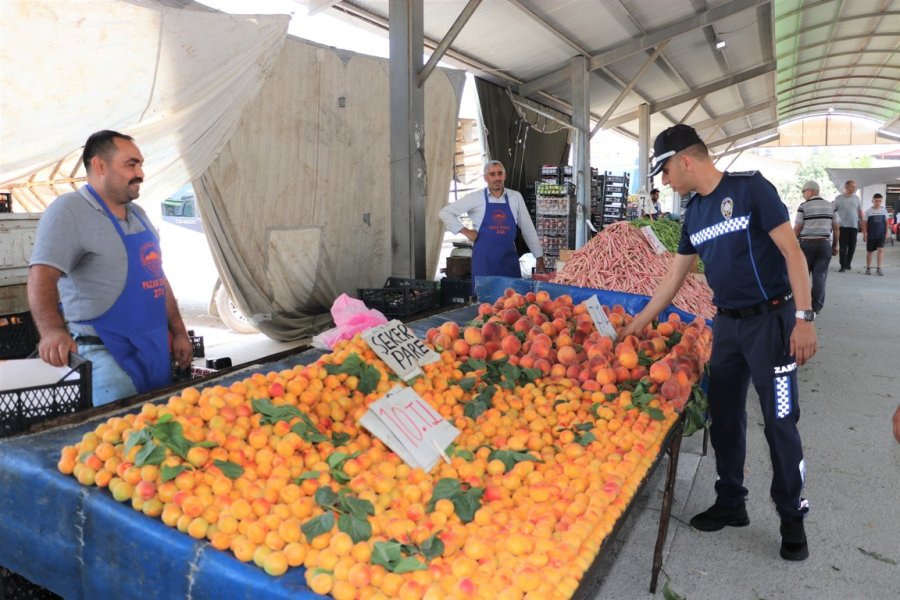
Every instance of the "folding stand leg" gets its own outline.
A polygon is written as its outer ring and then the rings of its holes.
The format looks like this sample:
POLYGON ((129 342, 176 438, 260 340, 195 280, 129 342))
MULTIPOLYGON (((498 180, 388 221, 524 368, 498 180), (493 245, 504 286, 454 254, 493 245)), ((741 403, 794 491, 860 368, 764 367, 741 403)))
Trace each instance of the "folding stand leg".
POLYGON ((671 511, 678 462, 680 454, 680 448, 684 423, 683 417, 676 423, 676 430, 672 442, 666 451, 669 456, 669 461, 660 517, 658 535, 655 547, 650 588, 650 593, 655 595, 660 570, 662 565, 662 551, 665 543, 671 511))

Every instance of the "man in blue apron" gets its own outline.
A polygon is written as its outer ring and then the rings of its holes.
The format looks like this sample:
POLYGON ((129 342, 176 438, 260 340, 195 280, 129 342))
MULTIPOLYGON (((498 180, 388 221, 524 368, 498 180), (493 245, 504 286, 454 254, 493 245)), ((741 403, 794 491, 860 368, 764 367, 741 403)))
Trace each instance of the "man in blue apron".
POLYGON ((180 368, 189 366, 192 358, 191 344, 173 294, 164 273, 158 237, 143 210, 132 202, 139 196, 143 175, 143 157, 131 137, 112 131, 100 131, 87 139, 82 159, 87 171, 87 184, 78 191, 59 197, 50 205, 40 221, 31 260, 28 284, 29 305, 40 334, 39 352, 42 359, 56 367, 68 364, 69 352, 77 352, 92 361, 93 404, 97 406, 138 393, 143 393, 171 384, 172 357, 180 368))
POLYGON ((757 172, 723 173, 716 168, 694 128, 680 124, 663 131, 655 140, 653 176, 662 171, 662 181, 680 195, 693 193, 685 209, 681 240, 675 258, 649 303, 620 334, 620 338, 643 330, 672 300, 700 255, 718 312, 713 325, 713 345, 709 368, 709 400, 710 430, 718 478, 715 484, 716 500, 712 507, 694 516, 689 523, 698 531, 711 532, 750 524, 745 505, 744 469, 746 450, 746 396, 751 380, 758 394, 773 468, 770 494, 782 523, 780 556, 786 560, 804 560, 809 554, 803 520, 809 508, 807 500, 801 496, 807 469, 797 425, 799 414, 797 369, 815 354, 817 345, 807 264, 790 224, 788 212, 771 183, 757 172))
POLYGON ((469 194, 443 208, 440 212, 440 217, 449 231, 462 234, 474 243, 472 257, 472 276, 473 292, 476 277, 489 275, 520 278, 521 273, 516 245, 516 234, 520 229, 527 245, 536 260, 537 273, 544 273, 544 260, 540 241, 521 194, 504 186, 506 174, 502 162, 494 160, 487 163, 484 170, 486 188, 469 194), (466 213, 472 222, 472 228, 465 227, 459 218, 466 213))

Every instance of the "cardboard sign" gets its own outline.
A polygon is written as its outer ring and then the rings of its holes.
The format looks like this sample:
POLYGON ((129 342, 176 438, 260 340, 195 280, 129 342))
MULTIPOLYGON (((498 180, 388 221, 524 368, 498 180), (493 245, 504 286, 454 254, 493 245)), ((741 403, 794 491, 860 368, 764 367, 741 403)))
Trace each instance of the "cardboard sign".
POLYGON ((668 251, 661 242, 656 234, 650 226, 644 226, 640 228, 645 237, 652 247, 656 254, 663 254, 668 251))
POLYGON ((440 360, 440 355, 429 348, 419 339, 411 329, 398 320, 392 320, 386 324, 371 328, 360 335, 378 356, 402 379, 409 380, 421 374, 420 367, 440 360))
POLYGON ((409 465, 414 468, 418 467, 428 472, 437 464, 446 449, 461 432, 447 421, 411 388, 395 386, 382 398, 371 404, 366 412, 360 420, 361 424, 380 439, 409 465))
POLYGON ((615 340, 617 335, 615 328, 611 324, 602 307, 596 295, 593 295, 584 302, 596 328, 601 335, 609 337, 615 340))

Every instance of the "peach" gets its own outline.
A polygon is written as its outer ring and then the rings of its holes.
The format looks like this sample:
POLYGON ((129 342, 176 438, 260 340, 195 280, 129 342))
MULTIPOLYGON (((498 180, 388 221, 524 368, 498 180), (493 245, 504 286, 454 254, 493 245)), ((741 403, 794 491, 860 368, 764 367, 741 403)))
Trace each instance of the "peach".
POLYGON ((494 314, 494 310, 492 305, 488 303, 483 303, 479 305, 478 311, 478 315, 483 317, 485 316, 489 316, 494 314))
POLYGON ((458 338, 460 329, 458 324, 452 321, 447 321, 440 326, 440 332, 448 337, 453 340, 458 338))
POLYGON ((457 339, 453 341, 451 349, 458 357, 463 357, 468 356, 470 346, 465 340, 461 339, 457 339))
POLYGON ((433 344, 436 350, 441 351, 446 350, 450 348, 452 344, 452 339, 445 334, 441 333, 434 338, 433 344))
POLYGON ((526 332, 530 331, 533 327, 533 322, 527 317, 520 317, 513 325, 513 332, 526 332))
POLYGON ((485 360, 488 355, 487 349, 482 345, 474 345, 469 348, 469 355, 472 359, 479 360, 485 360))
POLYGON ((558 347, 557 352, 558 361, 564 365, 573 365, 577 359, 577 354, 573 346, 571 344, 558 347))
POLYGON ((464 331, 464 339, 470 346, 477 345, 483 343, 484 339, 481 328, 472 326, 468 326, 464 331))
POLYGON ((508 355, 513 355, 518 353, 522 347, 522 342, 514 335, 510 334, 503 338, 500 344, 500 349, 508 355))
POLYGON ((485 341, 489 341, 500 338, 500 327, 497 323, 492 321, 488 321, 483 325, 481 329, 483 337, 485 341))
POLYGON ((650 380, 656 383, 661 384, 668 380, 672 374, 671 368, 664 362, 658 361, 651 364, 649 371, 650 380))

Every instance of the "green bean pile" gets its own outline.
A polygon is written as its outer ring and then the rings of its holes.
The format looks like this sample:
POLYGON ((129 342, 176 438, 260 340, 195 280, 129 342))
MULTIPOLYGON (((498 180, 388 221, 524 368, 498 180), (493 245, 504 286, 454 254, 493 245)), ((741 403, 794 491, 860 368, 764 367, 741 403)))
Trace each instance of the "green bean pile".
MULTIPOLYGON (((663 245, 669 252, 676 253, 681 235, 681 223, 665 218, 657 220, 652 220, 648 218, 641 218, 631 221, 632 225, 638 228, 645 226, 650 226, 663 245)), ((704 266, 702 260, 698 260, 698 272, 704 273, 704 266)))

